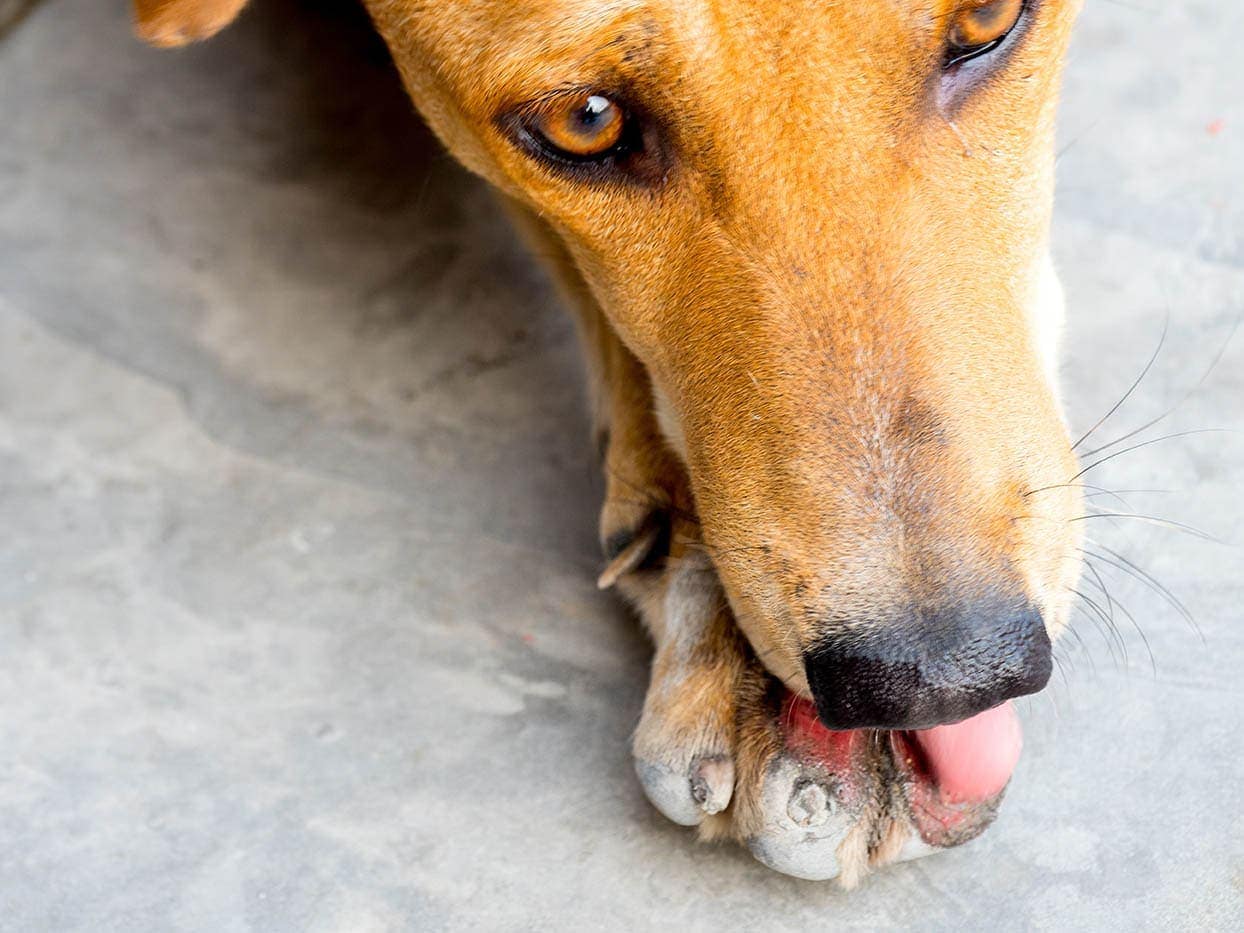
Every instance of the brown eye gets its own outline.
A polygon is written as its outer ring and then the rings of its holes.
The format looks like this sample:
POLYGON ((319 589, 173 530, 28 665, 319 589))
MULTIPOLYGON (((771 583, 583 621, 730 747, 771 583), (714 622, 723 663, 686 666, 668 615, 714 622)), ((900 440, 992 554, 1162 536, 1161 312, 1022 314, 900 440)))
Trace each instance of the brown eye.
POLYGON ((556 155, 575 160, 591 160, 610 154, 623 140, 626 127, 625 113, 619 106, 605 96, 586 93, 553 100, 544 105, 529 121, 529 130, 556 155))
POLYGON ((987 53, 998 46, 1014 28, 1020 19, 1026 4, 1026 0, 969 0, 952 13, 949 20, 947 66, 987 53))

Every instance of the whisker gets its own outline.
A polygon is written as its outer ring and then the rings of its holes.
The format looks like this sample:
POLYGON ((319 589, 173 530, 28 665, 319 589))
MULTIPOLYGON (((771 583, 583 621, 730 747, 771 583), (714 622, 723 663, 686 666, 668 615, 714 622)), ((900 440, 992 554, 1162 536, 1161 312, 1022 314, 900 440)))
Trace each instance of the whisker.
POLYGON ((1097 618, 1090 614, 1083 606, 1077 604, 1073 607, 1079 611, 1082 617, 1092 623, 1094 627, 1102 637, 1113 665, 1117 669, 1119 665, 1119 661, 1114 650, 1114 641, 1108 635, 1106 631, 1102 626, 1097 618))
POLYGON ((1099 542, 1095 542, 1096 546, 1107 552, 1111 557, 1081 549, 1082 553, 1128 574, 1156 593, 1182 616, 1204 644, 1205 638, 1191 611, 1177 596, 1145 570, 1120 553, 1099 542))
POLYGON ((701 551, 711 557, 718 556, 724 556, 740 552, 759 550, 766 550, 766 545, 741 545, 728 548, 719 548, 700 540, 686 542, 689 548, 701 551))
MULTIPOLYGON (((1061 721, 1062 717, 1056 696, 1056 691, 1048 689, 1041 691, 1035 695, 1020 698, 1021 701, 1028 701, 1029 704, 1037 702, 1043 699, 1051 704, 1055 719, 1061 721)), ((1068 697, 1070 694, 1070 689, 1064 673, 1063 677, 1064 683, 1067 687, 1068 697)), ((1023 709, 1031 709, 1030 705, 1025 705, 1023 709)))
POLYGON ((690 524, 699 526, 700 522, 695 514, 677 506, 666 496, 653 494, 647 489, 629 480, 607 462, 604 468, 611 477, 637 494, 637 498, 627 498, 613 497, 613 501, 664 511, 690 524))
POLYGON ((1168 334, 1170 321, 1170 313, 1168 309, 1164 322, 1162 331, 1157 345, 1141 372, 1124 394, 1100 419, 1071 446, 1071 450, 1075 451, 1082 443, 1105 423, 1127 400, 1135 391, 1153 367, 1165 343, 1168 334))
POLYGON ((1077 589, 1071 587, 1071 592, 1077 596, 1094 611, 1099 619, 1106 624, 1107 628, 1119 645, 1125 668, 1128 663, 1128 656, 1126 643, 1112 617, 1107 614, 1096 601, 1077 589))
POLYGON ((1068 660, 1060 657, 1056 651, 1052 656, 1056 668, 1058 672, 1064 688, 1069 690, 1070 686, 1066 671, 1064 668, 1064 663, 1071 664, 1068 660))
POLYGON ((1178 490, 1161 489, 1152 488, 1148 489, 1127 489, 1114 491, 1106 490, 1095 492, 1085 494, 1084 498, 1094 498, 1099 496, 1108 494, 1117 498, 1123 495, 1164 494, 1174 494, 1178 490))
POLYGON ((1066 630, 1076 641, 1084 655, 1087 659, 1094 676, 1097 674, 1095 663, 1092 655, 1082 637, 1076 628, 1068 621, 1065 627, 1066 630))
POLYGON ((606 461, 603 468, 608 475, 627 488, 638 495, 643 504, 649 502, 665 506, 669 504, 668 496, 655 494, 650 487, 646 487, 630 479, 610 463, 606 461))
POLYGON ((1109 519, 1128 518, 1137 520, 1189 534, 1199 539, 1218 544, 1226 543, 1210 534, 1187 524, 1164 518, 1136 513, 1126 513, 1107 511, 1100 511, 1085 514, 1068 519, 1068 523, 1088 520, 1096 518, 1105 518, 1109 519))
POLYGON ((1132 507, 1121 497, 1123 492, 1138 492, 1138 490, 1126 490, 1116 491, 1092 484, 1067 482, 1040 487, 1023 493, 1023 498, 1045 491, 1067 488, 1078 488, 1095 491, 1086 494, 1085 498, 1101 495, 1108 495, 1117 499, 1128 508, 1132 507))
POLYGON ((1153 427, 1174 413, 1194 395, 1206 382, 1223 358, 1241 324, 1244 319, 1243 315, 1238 318, 1212 361, 1194 386, 1190 389, 1171 407, 1160 415, 1141 426, 1103 445, 1083 454, 1084 457, 1089 457, 1115 446, 1153 427))
POLYGON ((1082 469, 1076 474, 1069 478, 1068 482, 1072 482, 1098 466, 1126 453, 1157 443, 1168 440, 1195 435, 1211 433, 1238 433, 1230 429, 1218 428, 1210 428, 1206 429, 1197 429, 1172 433, 1138 443, 1122 449, 1099 459, 1082 469))
POLYGON ((665 509, 668 505, 655 498, 644 498, 646 499, 615 497, 611 497, 612 501, 622 504, 640 506, 649 506, 655 509, 665 509))
POLYGON ((1104 581, 1090 559, 1086 555, 1085 564, 1094 578, 1095 583, 1104 595, 1108 605, 1115 604, 1129 621, 1141 639, 1149 658, 1153 677, 1157 678, 1156 659, 1146 635, 1131 612, 1122 603, 1115 599, 1106 586, 1104 581))
POLYGON ((1115 622, 1114 609, 1114 602, 1113 598, 1102 582, 1100 577, 1095 570, 1086 559, 1084 565, 1090 572, 1094 576, 1094 580, 1088 582, 1096 582, 1100 590, 1105 597, 1106 601, 1106 607, 1112 622, 1115 622))

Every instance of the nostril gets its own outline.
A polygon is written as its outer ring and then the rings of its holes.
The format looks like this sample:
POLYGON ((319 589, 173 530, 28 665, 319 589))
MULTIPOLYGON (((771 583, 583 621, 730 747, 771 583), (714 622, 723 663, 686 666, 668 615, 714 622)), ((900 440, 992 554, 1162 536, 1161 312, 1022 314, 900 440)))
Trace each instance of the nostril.
POLYGON ((934 613, 913 613, 868 627, 843 625, 844 632, 825 636, 805 656, 805 669, 820 718, 829 729, 922 729, 967 718, 1012 698, 1037 692, 1047 684, 1052 670, 1051 646, 1039 612, 1027 602, 1006 606, 960 606, 934 613))

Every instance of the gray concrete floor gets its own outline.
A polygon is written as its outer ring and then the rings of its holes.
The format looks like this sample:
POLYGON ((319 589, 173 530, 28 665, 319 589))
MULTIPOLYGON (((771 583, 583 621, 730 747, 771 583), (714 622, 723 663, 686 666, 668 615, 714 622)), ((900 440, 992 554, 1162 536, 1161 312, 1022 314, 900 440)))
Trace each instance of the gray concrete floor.
MULTIPOLYGON (((263 0, 215 44, 169 55, 130 42, 123 3, 47 0, 0 47, 0 784, 0 928, 16 930, 258 930, 698 928, 1239 929, 1244 922, 1244 797, 1240 787, 1244 660, 1240 551, 1130 520, 1093 522, 1093 535, 1142 564, 1187 602, 1202 635, 1142 585, 1109 573, 1145 633, 1154 660, 1127 623, 1116 647, 1086 618, 1061 650, 1062 677, 1025 706, 1026 751, 999 824, 971 846, 881 873, 852 894, 771 874, 735 848, 703 848, 648 807, 631 776, 627 743, 645 689, 647 646, 624 610, 593 587, 597 495, 572 332, 484 190, 442 155, 413 118, 365 24, 335 4, 263 0)), ((1089 0, 1068 78, 1056 243, 1071 300, 1064 383, 1073 424, 1087 427, 1137 375, 1170 313, 1170 336, 1149 378, 1111 423, 1116 433, 1141 423, 1192 390, 1244 309, 1244 7, 1233 0, 1177 4, 1089 0)), ((1234 435, 1199 435, 1143 448, 1094 471, 1112 489, 1175 489, 1134 495, 1133 508, 1201 526, 1239 546, 1244 448, 1234 435)), ((1244 334, 1164 428, 1241 427, 1244 334)))

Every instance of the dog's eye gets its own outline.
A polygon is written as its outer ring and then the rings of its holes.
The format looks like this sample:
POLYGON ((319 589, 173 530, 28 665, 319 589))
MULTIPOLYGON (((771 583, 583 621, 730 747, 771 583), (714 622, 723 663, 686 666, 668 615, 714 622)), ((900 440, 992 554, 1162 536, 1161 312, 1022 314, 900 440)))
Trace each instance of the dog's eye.
POLYGON ((1024 11, 1026 0, 968 0, 951 14, 947 37, 946 67, 983 55, 998 47, 1018 23, 1024 11))
POLYGON ((600 159, 615 153, 624 140, 627 121, 625 113, 619 105, 603 95, 585 93, 554 99, 542 105, 527 119, 527 130, 553 155, 573 161, 588 161, 600 159))

